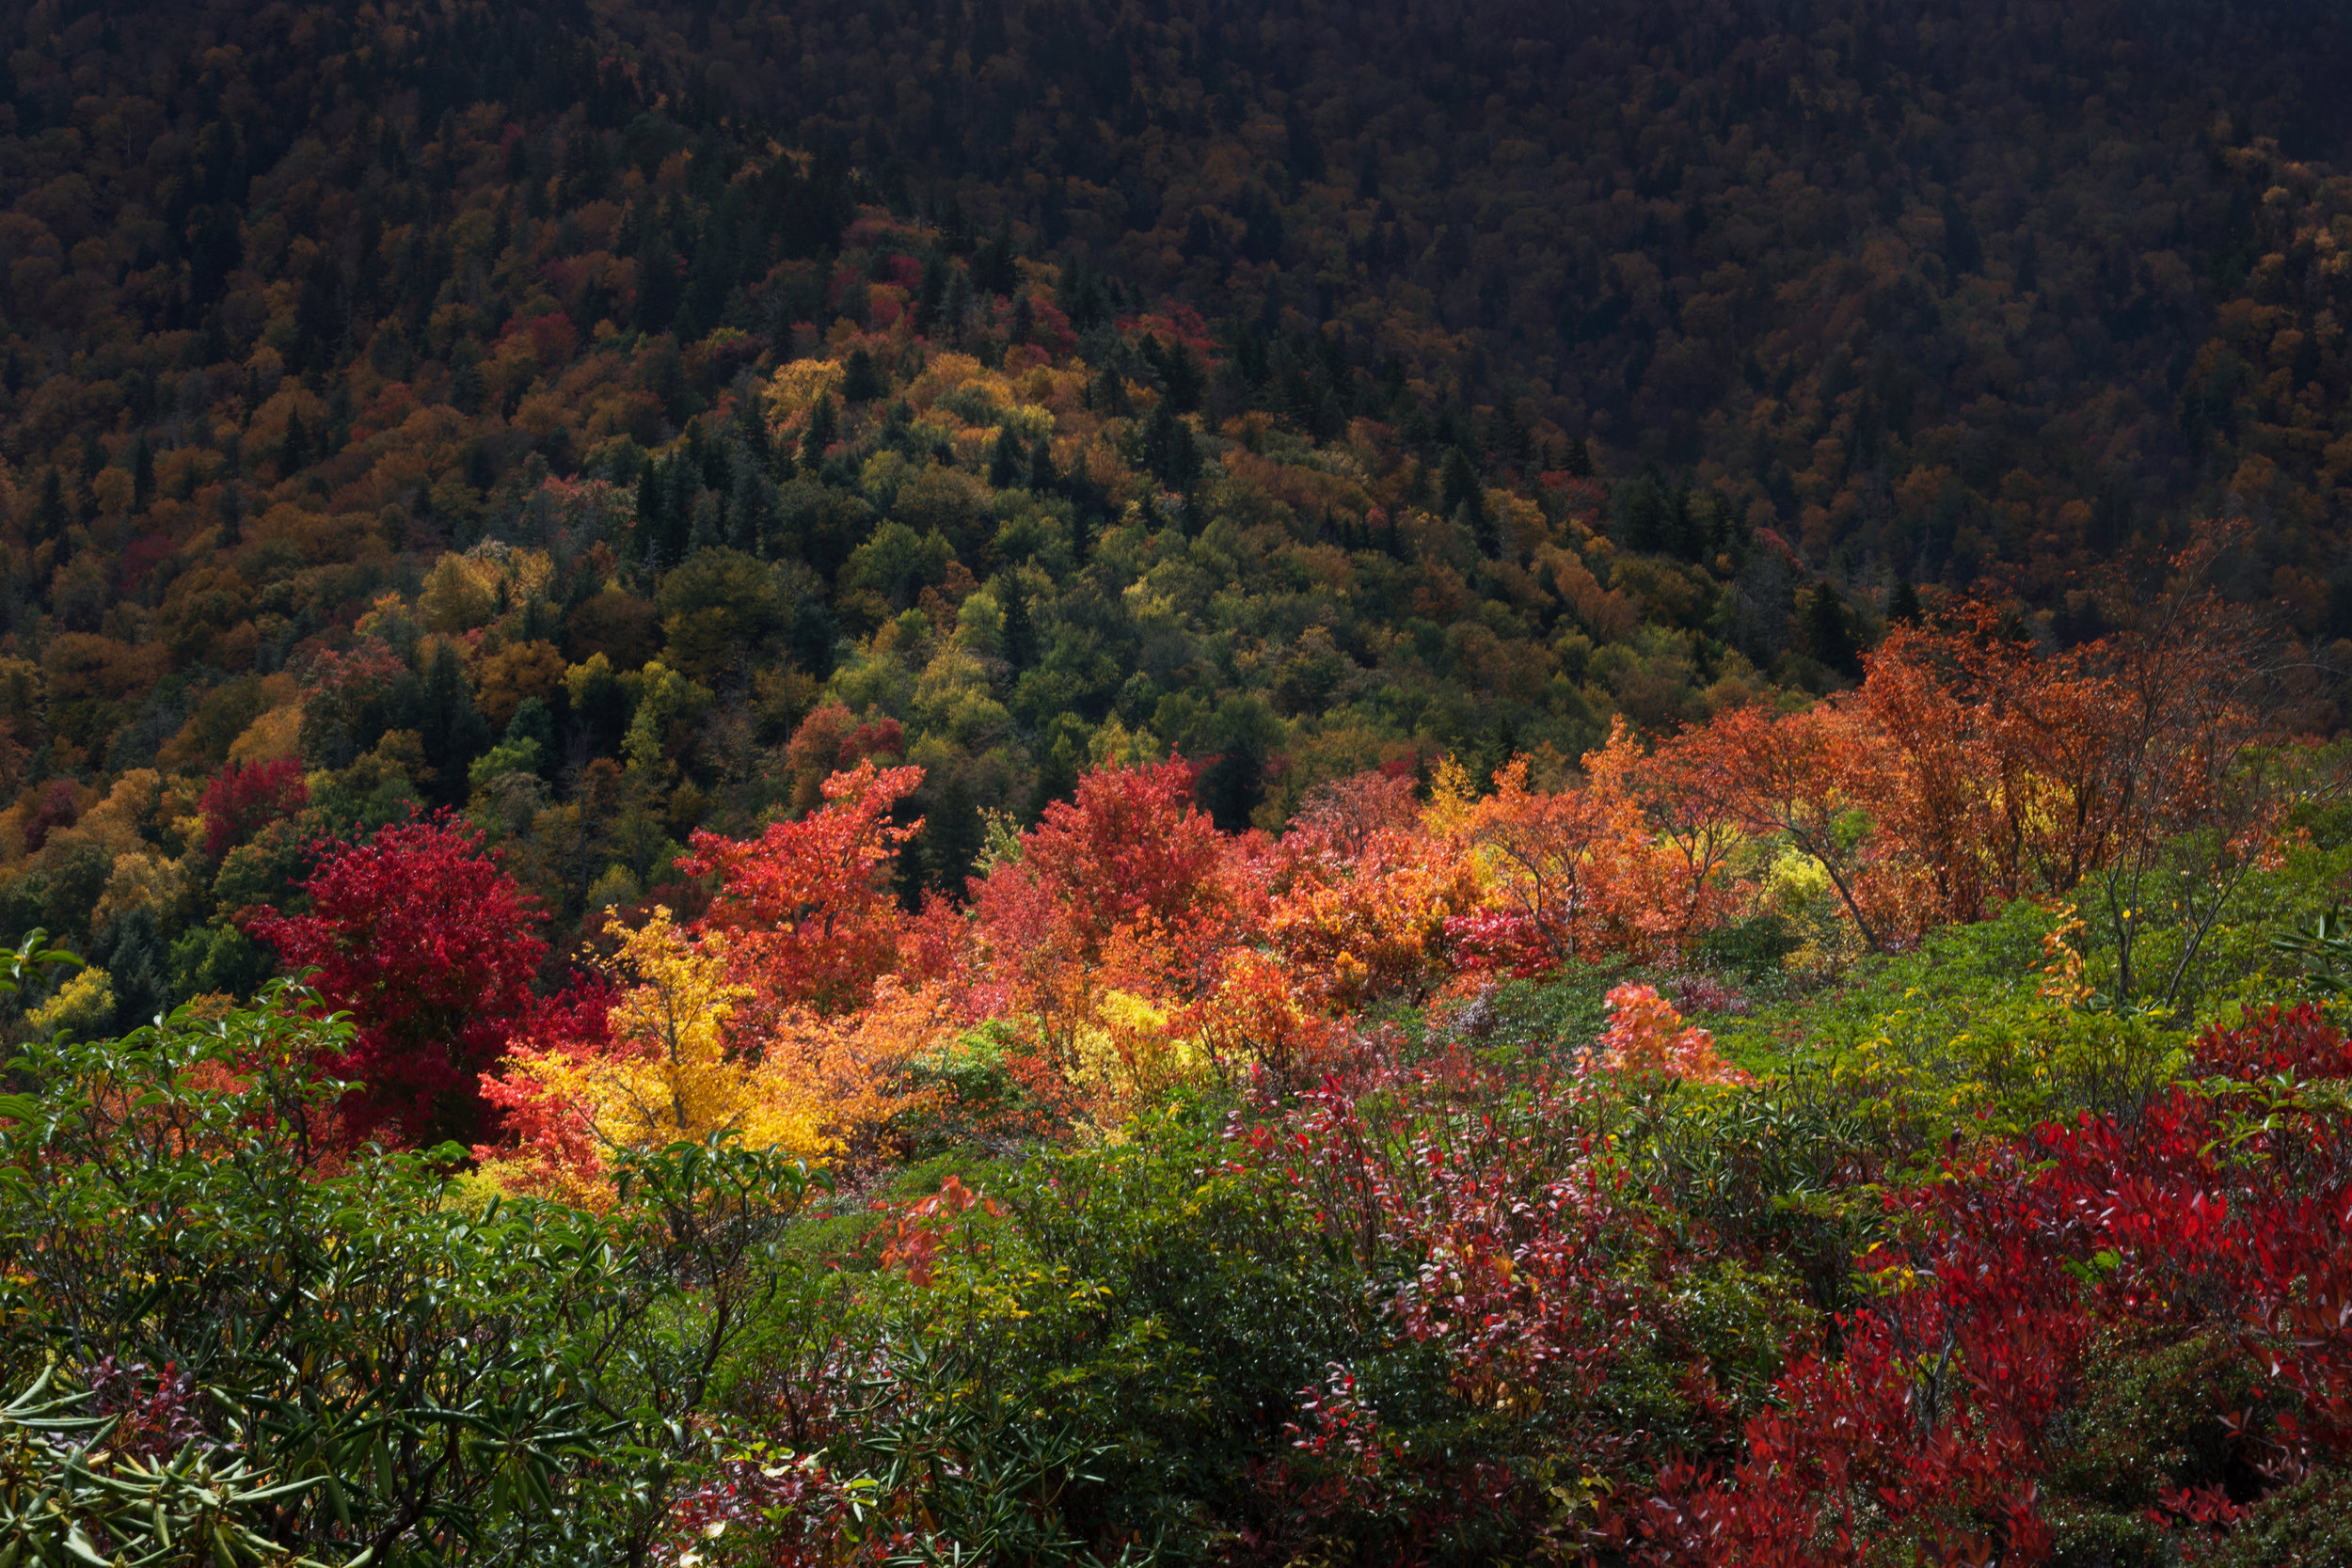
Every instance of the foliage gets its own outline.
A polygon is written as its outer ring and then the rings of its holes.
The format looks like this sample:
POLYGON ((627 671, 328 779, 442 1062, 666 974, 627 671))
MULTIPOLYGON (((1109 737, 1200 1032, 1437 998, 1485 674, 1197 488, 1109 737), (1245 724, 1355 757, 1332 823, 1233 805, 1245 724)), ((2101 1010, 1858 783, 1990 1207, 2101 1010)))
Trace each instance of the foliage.
MULTIPOLYGON (((243 1465, 193 1443, 174 1453, 145 1441, 140 1411, 88 1414, 89 1395, 53 1395, 51 1372, 46 1371, 0 1411, 0 1539, 14 1560, 56 1568, 73 1562, 121 1561, 140 1568, 286 1560, 281 1547, 253 1528, 272 1504, 308 1490, 310 1482, 265 1485, 243 1465)), ((168 1385, 161 1395, 185 1397, 168 1385)))
POLYGON ((827 1011, 851 1007, 866 1000, 875 979, 897 966, 901 916, 882 885, 882 870, 894 850, 922 827, 892 825, 891 810, 921 782, 918 768, 877 770, 869 759, 824 782, 824 805, 800 820, 773 823, 757 838, 739 844, 705 832, 692 837, 692 854, 678 864, 689 875, 712 879, 717 886, 698 928, 727 937, 734 971, 747 980, 747 996, 768 1011, 804 1005, 827 1011))
POLYGON ((364 844, 320 843, 311 847, 319 865, 301 888, 310 909, 294 915, 265 908, 249 917, 247 927, 295 969, 310 972, 326 1005, 358 1011, 364 1021, 345 1053, 322 1065, 364 1086, 353 1113, 362 1132, 384 1123, 413 1141, 472 1129, 478 1120, 477 1076, 496 1061, 509 1033, 531 1007, 531 987, 547 944, 532 932, 540 912, 473 829, 444 815, 389 826, 364 844))
POLYGON ((326 8, 31 6, 0 34, 0 1382, 44 1390, 0 1418, 0 1555, 216 1563, 2069 1562, 2332 1560, 2346 1486, 2344 1044, 2334 1022, 2352 851, 2340 724, 2352 186, 2339 167, 2343 26, 2310 8, 1632 7, 1350 9, 1344 49, 1315 12, 1155 2, 326 8))

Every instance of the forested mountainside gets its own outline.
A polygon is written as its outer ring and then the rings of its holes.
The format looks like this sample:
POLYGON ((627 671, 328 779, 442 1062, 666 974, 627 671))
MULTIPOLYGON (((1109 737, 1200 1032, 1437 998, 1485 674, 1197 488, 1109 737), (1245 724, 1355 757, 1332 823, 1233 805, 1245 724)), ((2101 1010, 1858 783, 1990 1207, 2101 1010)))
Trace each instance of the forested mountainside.
POLYGON ((928 825, 901 883, 959 894, 989 809, 1028 817, 1095 762, 1167 752, 1212 761, 1202 795, 1224 825, 1274 824, 1319 780, 1465 751, 1491 768, 1523 746, 1580 755, 1618 710, 1659 729, 1779 682, 1822 688, 1852 675, 1888 594, 1884 582, 1840 590, 1727 493, 1663 473, 1607 483, 1584 441, 1531 409, 1467 404, 1414 381, 1396 355, 1302 326, 1233 344, 1197 309, 945 203, 933 216, 898 215, 837 137, 787 147, 716 86, 622 46, 593 19, 511 9, 371 14, 159 10, 151 26, 37 13, 10 64, 6 647, 6 927, 95 945, 119 977, 126 1021, 169 996, 251 984, 261 971, 230 917, 282 895, 305 843, 430 804, 475 807, 567 920, 654 889, 696 824, 740 832, 854 755, 919 759, 928 825), (204 778, 298 755, 305 816, 245 847, 262 820, 199 831, 204 778))
MULTIPOLYGON (((548 901, 570 915, 654 884, 690 826, 745 826, 775 801, 768 753, 817 712, 866 751, 927 760, 925 883, 956 890, 990 808, 1030 816, 1094 760, 1171 747, 1202 760, 1219 822, 1278 824, 1309 786, 1358 768, 1595 745, 1616 712, 1655 735, 1772 686, 1826 690, 1921 583, 1997 582, 2061 642, 2101 629, 2087 565, 2174 544, 2192 514, 2247 515, 2233 584, 2319 643, 2352 626, 2352 585, 2328 520, 2341 494, 2344 184, 2326 154, 2344 111, 2321 87, 2340 55, 2332 11, 1880 8, 1403 10, 1000 6, 844 8, 31 8, 17 19, 0 121, 6 683, 7 924, 98 939, 112 856, 51 835, 126 787, 164 857, 204 774, 291 753, 342 781, 315 806, 343 824, 491 787, 548 901), (583 787, 612 798, 566 828, 583 787)), ((165 900, 157 983, 195 985, 188 932, 282 885, 282 867, 165 900)))
MULTIPOLYGON (((2270 553, 2314 618, 2339 566, 2326 535, 2352 454, 2342 447, 2342 196, 2321 193, 2342 166, 2352 40, 2342 8, 1963 4, 1220 5, 818 5, 614 18, 615 25, 791 125, 807 146, 838 137, 888 200, 1010 225, 1028 245, 1089 256, 1136 285, 1228 321, 1244 383, 1281 378, 1281 348, 1335 335, 1369 368, 1392 352, 1434 404, 1486 404, 1592 439, 1620 474, 1652 462, 1724 491, 1742 515, 1777 522, 1817 560, 1961 581, 1998 565, 2050 599, 2084 560, 2193 510, 2246 509, 2280 533, 2270 553)), ((1282 388, 1302 417, 1338 420, 1311 389, 1282 388)), ((1520 440, 1505 421, 1484 443, 1506 453, 1520 440)))
POLYGON ((1216 0, 73 5, 0 13, 0 1562, 179 1568, 833 1568, 1579 1564, 1579 1568, 2336 1568, 2352 1560, 2352 747, 2339 737, 2352 643, 2344 305, 2352 276, 2344 7, 1859 0, 1243 5, 1216 0))

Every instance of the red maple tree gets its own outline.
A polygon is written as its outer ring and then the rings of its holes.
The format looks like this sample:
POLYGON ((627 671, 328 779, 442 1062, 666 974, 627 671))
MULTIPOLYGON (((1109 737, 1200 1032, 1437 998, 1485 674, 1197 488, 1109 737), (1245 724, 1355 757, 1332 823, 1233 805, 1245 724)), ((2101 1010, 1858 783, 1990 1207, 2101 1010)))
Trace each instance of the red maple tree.
POLYGON ((292 915, 265 906, 246 917, 246 930, 274 946, 288 967, 315 971, 312 982, 326 1006, 353 1013, 358 1027, 351 1051, 322 1067, 358 1085, 349 1119, 360 1135, 386 1135, 414 1143, 475 1136, 483 1114, 478 1077, 496 1064, 513 1032, 535 1006, 532 984, 548 946, 534 930, 545 918, 538 901, 521 889, 472 828, 447 812, 387 827, 361 844, 318 843, 316 869, 303 886, 310 911, 292 915))
POLYGON ((892 811, 922 781, 921 768, 877 768, 868 759, 824 781, 824 805, 799 820, 772 823, 756 838, 739 841, 698 830, 678 867, 690 876, 716 878, 718 888, 697 931, 726 934, 739 978, 755 987, 756 1006, 767 1010, 799 1005, 828 1011, 863 1004, 877 978, 897 967, 906 918, 886 889, 885 867, 902 843, 919 830, 921 822, 895 825, 892 811))

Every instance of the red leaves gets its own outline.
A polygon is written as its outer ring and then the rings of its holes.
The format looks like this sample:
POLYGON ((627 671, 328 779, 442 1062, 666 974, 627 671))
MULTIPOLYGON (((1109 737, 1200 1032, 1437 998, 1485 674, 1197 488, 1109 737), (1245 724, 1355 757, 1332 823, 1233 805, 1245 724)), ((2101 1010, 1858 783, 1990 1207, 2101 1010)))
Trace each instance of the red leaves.
POLYGON ((979 926, 999 955, 1019 969, 1059 961, 1091 967, 1116 940, 1129 961, 1183 983, 1206 980, 1202 968, 1222 936, 1249 915, 1256 899, 1239 852, 1243 841, 1223 836, 1193 802, 1194 765, 1174 761, 1150 767, 1100 768, 1081 782, 1073 800, 1049 804, 1039 826, 1023 836, 1019 860, 999 862, 977 889, 979 926))
POLYGON ((960 1218, 975 1207, 991 1218, 1002 1214, 1002 1205, 965 1185, 960 1177, 950 1173, 937 1193, 907 1206, 894 1214, 881 1252, 881 1264, 884 1269, 905 1272, 912 1283, 919 1287, 932 1284, 939 1252, 960 1218))
MULTIPOLYGON (((2054 1126, 1899 1203, 1928 1226, 1908 1258, 1865 1257, 1889 1295, 1846 1321, 1842 1361, 1800 1365, 1780 1381, 1783 1410, 1748 1423, 1746 1458, 1726 1477, 1670 1466, 1654 1497, 1619 1512, 1615 1534, 1649 1564, 1859 1564, 1867 1548, 1907 1542, 1929 1560, 2046 1561, 2055 1543, 2040 1513, 2039 1481, 2060 1437, 2057 1419, 2079 1396, 2094 1338, 2130 1330, 2136 1342, 2178 1342, 2199 1334, 2232 1335, 2272 1388, 2277 1414, 2216 1413, 2240 1449, 2277 1481, 2296 1480, 2316 1454, 2352 1449, 2352 1134, 2329 1108, 2274 1097, 2258 1116, 2240 1114, 2234 1101, 2178 1089, 2130 1119, 2088 1118, 2054 1126)), ((2200 1063, 2252 1079, 2291 1068, 2342 1072, 2344 1039, 2308 1007, 2269 1013, 2199 1041, 2200 1063)), ((2200 1528, 2227 1526, 2240 1510, 2210 1485, 2164 1490, 2151 1517, 2200 1528)))
POLYGON ((204 853, 216 861, 262 827, 300 811, 310 800, 299 758, 290 756, 254 763, 231 763, 211 780, 199 804, 205 830, 204 853))
POLYGON ((317 970, 315 984, 326 1006, 354 1012, 360 1028, 351 1053, 324 1067, 361 1085, 353 1110, 362 1134, 385 1132, 418 1143, 440 1137, 469 1138, 480 1118, 479 1075, 495 1064, 516 1025, 534 1006, 531 984, 548 946, 533 931, 544 916, 470 827, 447 814, 386 827, 365 844, 318 844, 319 865, 305 885, 310 912, 290 916, 266 908, 248 917, 247 929, 275 947, 288 966, 317 970))
POLYGON ((902 843, 920 829, 920 819, 901 827, 891 820, 895 805, 921 783, 920 768, 876 768, 870 760, 825 780, 823 806, 800 820, 773 823, 756 839, 739 841, 698 830, 678 867, 691 876, 717 878, 720 886, 697 929, 728 934, 738 977, 755 988, 756 1004, 769 1012, 798 1004, 830 1012, 857 1006, 870 993, 874 981, 898 966, 905 918, 884 887, 884 867, 902 843))
POLYGON ((2251 1022, 2235 1029, 2209 1028, 2196 1042, 2192 1056, 2200 1070, 2249 1081, 2285 1075, 2300 1079, 2336 1079, 2352 1077, 2352 1041, 2326 1020, 2318 1006, 2307 1003, 2291 1008, 2271 1007, 2251 1022))
MULTIPOLYGON (((1683 1423, 1727 1428, 1730 1404, 1690 1339, 1688 1285, 1695 1246, 1660 1224, 1640 1185, 1589 1125, 1593 1085, 1565 1076, 1527 1081, 1459 1057, 1439 1057, 1415 1069, 1393 1069, 1348 1085, 1335 1080, 1300 1096, 1276 1125, 1247 1128, 1229 1145, 1234 1161, 1281 1173, 1331 1243, 1351 1246, 1375 1272, 1405 1278, 1387 1305, 1399 1334, 1443 1355, 1453 1394, 1468 1411, 1542 1423, 1591 1473, 1619 1479, 1655 1438, 1629 1419, 1613 1396, 1648 1358, 1663 1354, 1692 1369, 1678 1393, 1683 1423)), ((1413 1466, 1425 1486, 1470 1482, 1444 1454, 1411 1455, 1386 1446, 1343 1379, 1314 1402, 1295 1438, 1321 1463, 1308 1473, 1320 1484, 1368 1485, 1375 1476, 1413 1466)))

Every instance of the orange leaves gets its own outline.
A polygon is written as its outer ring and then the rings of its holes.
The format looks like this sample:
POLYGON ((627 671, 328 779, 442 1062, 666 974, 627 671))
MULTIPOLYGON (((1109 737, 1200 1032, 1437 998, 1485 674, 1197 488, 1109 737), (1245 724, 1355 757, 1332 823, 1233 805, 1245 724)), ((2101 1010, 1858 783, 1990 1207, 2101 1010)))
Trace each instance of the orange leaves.
POLYGON ((767 1072, 790 1084, 811 1104, 818 1131, 831 1142, 856 1150, 867 1145, 893 1118, 916 1104, 921 1096, 903 1087, 909 1063, 950 1042, 958 1019, 938 990, 911 989, 895 974, 879 978, 865 1006, 827 1016, 805 1008, 787 1009, 757 1047, 767 1072))
POLYGON ((921 828, 920 819, 901 827, 891 820, 892 810, 922 779, 920 768, 876 768, 870 759, 824 782, 825 805, 799 821, 775 822, 755 839, 738 841, 698 830, 691 839, 692 853, 678 863, 690 875, 717 877, 720 886, 698 929, 730 935, 736 974, 754 989, 755 1006, 771 1010, 801 1005, 826 1012, 858 1006, 878 978, 897 967, 905 920, 884 887, 884 866, 900 845, 921 828))
POLYGON ((1337 1064, 1349 1034, 1345 1024, 1317 1010, 1311 996, 1302 996, 1291 971, 1277 958, 1253 950, 1236 949, 1226 954, 1216 984, 1206 997, 1173 1017, 1168 1030, 1197 1040, 1212 1064, 1224 1074, 1246 1069, 1263 1069, 1287 1086, 1298 1087, 1317 1082, 1337 1064))
POLYGON ((1496 774, 1493 793, 1469 805, 1451 831, 1476 860, 1490 912, 1463 927, 1493 957, 1528 972, 1581 957, 1613 954, 1651 962, 1675 953, 1723 917, 1731 901, 1721 872, 1739 836, 1737 823, 1718 805, 1691 790, 1674 754, 1646 757, 1621 721, 1603 748, 1583 757, 1585 782, 1553 793, 1528 787, 1528 758, 1518 758, 1496 774))
POLYGON ((1419 996, 1441 977, 1445 922, 1474 908, 1479 894, 1469 863, 1451 842, 1422 830, 1411 780, 1367 773, 1326 784, 1310 799, 1300 819, 1281 840, 1274 857, 1275 892, 1266 913, 1265 933, 1275 948, 1327 1004, 1350 1008, 1387 995, 1419 996))
POLYGON ((1252 924, 1260 899, 1237 841, 1222 835, 1192 801, 1194 766, 1174 760, 1152 767, 1099 768, 1081 782, 1073 800, 1049 804, 1039 826, 1021 836, 1019 857, 998 862, 977 890, 977 921, 997 963, 1010 966, 1016 988, 1054 990, 1050 970, 1073 964, 1089 971, 1110 962, 1109 983, 1184 990, 1197 986, 1204 963, 1222 942, 1252 924))
POLYGON ((1778 833, 1822 867, 1866 943, 1880 948, 1899 933, 1899 901, 1884 897, 1884 879, 1870 876, 1878 847, 1855 831, 1868 803, 1884 789, 1883 771, 1876 765, 1877 736, 1845 706, 1827 702, 1793 714, 1773 714, 1753 705, 1732 709, 1659 747, 1656 765, 1693 810, 1713 815, 1752 833, 1778 833))
POLYGON ((1602 1068, 1619 1074, 1706 1084, 1745 1083, 1747 1075, 1720 1056, 1708 1030, 1685 1023, 1673 1006, 1648 985, 1628 984, 1616 987, 1608 993, 1609 1022, 1599 1040, 1602 1068))
POLYGON ((904 1270, 911 1283, 922 1288, 932 1284, 939 1252, 958 1220, 976 1208, 984 1215, 995 1217, 1004 1212, 995 1200, 965 1185, 959 1175, 950 1174, 936 1194, 907 1206, 893 1216, 882 1249, 881 1261, 884 1270, 904 1270))
POLYGON ((1480 858, 1490 899, 1516 918, 1521 948, 1554 964, 1575 958, 1591 943, 1601 916, 1596 906, 1596 881, 1607 880, 1606 860, 1615 859, 1621 847, 1612 842, 1628 827, 1629 802, 1589 788, 1546 793, 1526 788, 1527 758, 1519 757, 1496 773, 1494 793, 1474 803, 1461 830, 1461 838, 1480 858))

